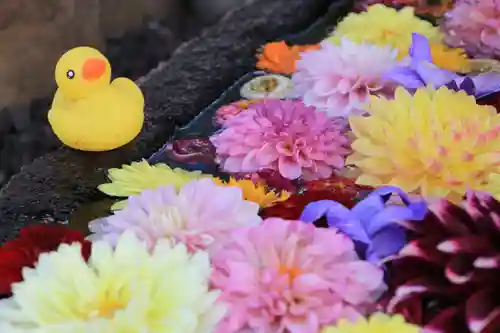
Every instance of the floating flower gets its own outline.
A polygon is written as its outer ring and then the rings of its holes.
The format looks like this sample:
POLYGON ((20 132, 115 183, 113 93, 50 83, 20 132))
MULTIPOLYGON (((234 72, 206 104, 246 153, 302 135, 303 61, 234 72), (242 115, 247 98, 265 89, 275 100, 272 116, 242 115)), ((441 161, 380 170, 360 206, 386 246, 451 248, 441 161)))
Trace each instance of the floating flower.
POLYGON ((22 228, 19 235, 16 239, 4 243, 0 248, 0 295, 10 295, 12 284, 23 280, 22 272, 25 267, 34 267, 38 261, 39 257, 42 253, 54 251, 62 244, 82 243, 82 254, 86 260, 90 254, 90 242, 85 241, 85 235, 78 231, 69 229, 68 227, 61 225, 57 225, 41 224, 22 228))
MULTIPOLYGON (((174 140, 165 144, 160 151, 150 159, 161 159, 162 154, 168 158, 180 163, 192 165, 193 164, 198 165, 213 164, 215 157, 215 148, 207 138, 196 137, 194 138, 180 139, 174 140)), ((191 176, 198 174, 191 172, 184 175, 191 176)), ((183 169, 174 169, 173 171, 177 173, 183 169)), ((196 179, 191 177, 190 179, 196 179)))
MULTIPOLYGON (((408 89, 414 89, 431 85, 437 88, 444 85, 450 88, 466 88, 468 93, 480 98, 500 89, 500 73, 483 73, 478 75, 462 76, 448 70, 444 67, 439 65, 434 59, 432 55, 432 46, 424 36, 414 33, 412 39, 412 45, 409 52, 411 59, 410 65, 404 66, 398 66, 393 68, 384 78, 398 83, 408 89)), ((450 64, 456 63, 452 66, 458 66, 459 60, 450 59, 445 62, 443 57, 443 62, 450 64)))
POLYGON ((457 92, 461 90, 465 92, 467 95, 474 96, 476 95, 477 91, 475 84, 473 80, 469 78, 465 78, 462 82, 458 83, 456 82, 458 81, 454 80, 446 84, 445 86, 449 89, 453 91, 457 92))
MULTIPOLYGON (((464 49, 458 48, 449 48, 446 44, 442 43, 433 43, 429 45, 432 62, 434 64, 440 68, 453 72, 463 73, 467 73, 471 71, 470 61, 464 49)), ((427 39, 425 37, 421 35, 423 39, 427 39)))
POLYGON ((456 1, 454 7, 445 15, 445 19, 442 25, 446 41, 450 46, 465 48, 472 56, 479 57, 491 58, 500 57, 500 35, 498 32, 500 28, 500 0, 462 0, 456 1))
POLYGON ((496 108, 497 112, 500 112, 500 92, 496 92, 483 98, 479 100, 478 99, 478 104, 483 105, 488 105, 492 106, 496 108))
POLYGON ((367 0, 356 6, 361 9, 366 9, 367 6, 379 3, 383 4, 387 6, 392 6, 398 8, 405 6, 411 6, 415 8, 415 13, 421 15, 429 15, 436 18, 441 18, 448 10, 452 8, 452 4, 453 0, 367 0))
POLYGON ((477 193, 469 193, 465 205, 458 206, 444 200, 430 207, 431 211, 423 221, 406 223, 412 240, 389 265, 390 282, 392 286, 387 309, 390 313, 399 313, 405 316, 407 320, 433 332, 452 333, 482 333, 497 332, 500 324, 500 288, 498 284, 500 273, 500 202, 488 195, 477 193))
POLYGON ((290 197, 290 193, 284 191, 278 192, 270 191, 264 184, 260 183, 255 183, 250 180, 245 179, 241 180, 237 180, 231 177, 227 182, 218 179, 214 179, 215 183, 220 186, 237 187, 241 189, 243 195, 243 199, 252 202, 256 203, 262 208, 270 207, 279 202, 285 201, 290 197))
POLYGON ((431 46, 425 36, 413 32, 412 37, 412 44, 409 50, 409 54, 411 58, 410 64, 406 66, 398 66, 393 68, 385 77, 385 78, 396 82, 410 89, 414 89, 431 85, 437 88, 450 82, 452 82, 459 77, 456 73, 447 70, 434 63, 431 46))
POLYGON ((274 217, 278 217, 289 220, 298 220, 303 210, 309 203, 322 200, 332 200, 340 203, 346 207, 351 208, 364 197, 364 194, 374 190, 370 187, 362 186, 356 184, 350 179, 335 176, 328 178, 304 183, 305 191, 292 195, 285 201, 277 203, 274 206, 263 209, 260 214, 263 218, 274 217))
POLYGON ((260 223, 262 219, 258 216, 259 204, 243 200, 241 189, 233 187, 224 187, 216 185, 212 179, 206 178, 190 182, 185 185, 177 192, 173 185, 159 187, 154 190, 145 190, 140 195, 129 197, 129 203, 125 209, 116 212, 111 216, 92 221, 89 226, 90 231, 96 233, 90 237, 98 240, 103 239, 114 245, 121 234, 129 230, 133 232, 152 249, 158 240, 167 238, 175 242, 181 242, 186 244, 190 250, 205 249, 213 247, 217 241, 221 241, 229 231, 235 228, 255 225, 260 223))
POLYGON ((249 173, 233 173, 232 175, 237 179, 246 179, 250 180, 254 183, 261 183, 265 184, 268 188, 272 188, 273 190, 278 191, 296 192, 297 188, 296 182, 292 180, 284 178, 278 171, 270 169, 264 169, 257 172, 249 173))
POLYGON ((0 326, 4 324, 2 332, 45 333, 55 333, 72 332, 77 333, 100 332, 126 333, 133 332, 150 332, 167 333, 174 332, 197 333, 212 332, 214 327, 225 314, 225 308, 220 304, 215 302, 218 295, 218 291, 209 291, 208 283, 211 271, 210 263, 207 253, 201 252, 191 255, 182 244, 172 247, 167 240, 159 241, 151 255, 145 248, 132 234, 128 233, 119 238, 115 251, 107 243, 99 242, 92 244, 92 253, 87 265, 81 254, 81 244, 61 245, 57 251, 41 255, 37 266, 33 269, 26 269, 24 273, 24 282, 14 285, 12 298, 0 301, 0 326))
MULTIPOLYGON (((192 137, 168 141, 163 147, 149 158, 149 163, 154 164, 162 163, 166 162, 170 165, 182 165, 184 173, 188 171, 187 176, 194 176, 189 179, 197 179, 206 177, 217 172, 217 165, 215 148, 208 137, 192 137), (199 172, 206 174, 204 175, 200 174, 199 172)), ((173 172, 178 172, 179 169, 175 168, 173 172)))
POLYGON ((240 90, 241 97, 246 99, 253 100, 272 98, 280 99, 283 98, 291 97, 293 92, 293 85, 291 80, 284 76, 272 74, 274 75, 265 75, 256 77, 244 84, 240 90))
POLYGON ((228 172, 234 173, 245 172, 255 172, 265 169, 278 170, 282 176, 288 179, 296 179, 302 176, 306 179, 328 178, 335 170, 344 167, 344 157, 349 153, 345 125, 337 120, 328 118, 325 113, 317 112, 314 108, 305 106, 301 101, 287 100, 267 100, 261 103, 254 104, 251 109, 234 117, 223 131, 212 136, 211 140, 215 147, 223 169, 228 172))
MULTIPOLYGON (((205 176, 198 171, 186 171, 180 168, 172 169, 167 165, 163 163, 151 165, 145 160, 138 162, 133 162, 129 165, 123 165, 122 168, 113 168, 108 170, 108 177, 112 183, 101 184, 98 189, 102 192, 110 196, 121 197, 126 197, 138 194, 147 189, 154 189, 160 186, 172 185, 177 189, 194 179, 198 179, 205 176)), ((111 208, 117 210, 124 208, 127 204, 127 199, 114 204, 111 208)))
POLYGON ((236 231, 231 241, 213 256, 214 268, 213 285, 222 291, 220 301, 228 306, 229 312, 219 328, 221 332, 239 332, 243 330, 255 332, 275 332, 286 331, 291 333, 318 332, 320 326, 334 323, 341 318, 353 319, 365 314, 369 311, 384 288, 383 271, 370 263, 359 260, 355 252, 353 241, 333 230, 316 228, 300 221, 287 221, 279 219, 266 219, 262 225, 236 231))
POLYGON ((366 12, 358 13, 351 13, 344 18, 336 27, 335 31, 329 39, 335 43, 339 43, 344 36, 355 42, 359 43, 364 42, 382 46, 389 46, 399 51, 399 57, 404 58, 408 53, 409 48, 412 42, 412 33, 417 33, 426 37, 432 42, 438 43, 442 41, 442 36, 439 30, 430 23, 415 16, 413 7, 408 7, 398 10, 380 4, 376 4, 369 7, 366 12))
POLYGON ((362 173, 356 181, 360 184, 372 186, 393 185, 402 188, 405 192, 419 194, 427 198, 446 197, 454 201, 461 200, 467 189, 483 189, 489 186, 490 178, 500 173, 500 116, 493 107, 478 105, 473 97, 463 92, 454 92, 445 87, 437 89, 429 88, 419 88, 413 96, 402 88, 397 88, 394 101, 379 97, 373 97, 367 108, 371 116, 366 117, 354 116, 350 118, 350 124, 356 139, 352 145, 354 152, 345 163, 358 166, 362 173))
POLYGON ((279 42, 273 42, 266 44, 263 48, 262 53, 258 55, 258 61, 256 67, 259 69, 282 74, 291 74, 295 72, 296 68, 296 61, 300 59, 300 53, 318 49, 320 45, 298 45, 288 46, 284 40, 279 42))
POLYGON ((263 101, 261 100, 240 100, 223 106, 218 109, 215 114, 215 119, 218 124, 223 126, 233 117, 249 108, 254 104, 263 101))
POLYGON ((362 246, 361 257, 376 264, 380 264, 382 260, 394 255, 406 244, 406 236, 404 228, 397 222, 408 220, 422 220, 427 212, 426 202, 411 202, 408 196, 397 188, 388 186, 380 188, 374 191, 367 197, 350 209, 335 201, 327 200, 316 201, 307 205, 301 215, 300 220, 311 224, 325 216, 328 226, 341 232, 362 246), (387 201, 394 192, 402 199, 403 205, 387 204, 387 201))
POLYGON ((297 71, 292 78, 297 95, 302 96, 305 105, 315 107, 319 110, 327 112, 331 116, 346 117, 350 115, 363 113, 363 105, 368 102, 370 94, 392 94, 393 90, 382 77, 398 64, 396 59, 397 51, 388 47, 381 47, 367 43, 357 44, 343 38, 338 46, 328 42, 321 43, 321 49, 303 54, 302 58, 297 63, 297 71))
POLYGON ((352 322, 345 320, 340 320, 336 326, 328 326, 322 329, 320 333, 419 333, 420 331, 419 327, 406 322, 402 316, 388 316, 382 313, 376 313, 367 318, 360 318, 356 321, 352 322))

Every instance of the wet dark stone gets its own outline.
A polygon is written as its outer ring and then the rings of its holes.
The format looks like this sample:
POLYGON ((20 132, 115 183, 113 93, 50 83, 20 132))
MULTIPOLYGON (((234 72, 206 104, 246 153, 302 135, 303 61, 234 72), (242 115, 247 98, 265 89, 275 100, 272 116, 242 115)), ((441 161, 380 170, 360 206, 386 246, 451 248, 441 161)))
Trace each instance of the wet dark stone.
MULTIPOLYGON (((77 207, 91 203, 98 195, 96 187, 105 181, 105 170, 149 156, 160 148, 171 136, 176 126, 184 126, 235 81, 246 73, 252 71, 255 64, 255 50, 265 43, 305 29, 326 12, 331 0, 260 0, 246 7, 236 10, 217 25, 205 30, 202 35, 180 47, 168 62, 141 81, 146 100, 146 121, 142 132, 132 143, 115 151, 103 153, 88 153, 75 151, 64 147, 43 156, 22 168, 21 172, 14 176, 0 192, 0 242, 13 238, 21 227, 40 222, 48 217, 53 221, 65 220, 77 207)), ((342 16, 351 8, 352 0, 340 0, 346 4, 337 15, 342 16)))

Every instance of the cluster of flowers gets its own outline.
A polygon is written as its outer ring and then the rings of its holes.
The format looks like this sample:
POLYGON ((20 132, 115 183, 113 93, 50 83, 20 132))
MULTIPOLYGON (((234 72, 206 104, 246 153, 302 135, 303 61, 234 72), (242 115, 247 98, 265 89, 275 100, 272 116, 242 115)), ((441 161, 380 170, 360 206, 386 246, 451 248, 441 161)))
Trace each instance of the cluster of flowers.
POLYGON ((417 17, 410 6, 398 10, 379 3, 345 17, 320 45, 289 46, 284 42, 269 43, 259 52, 257 67, 273 74, 262 75, 241 87, 242 100, 219 108, 214 117, 219 129, 209 137, 168 144, 171 155, 179 160, 217 163, 223 172, 218 176, 140 161, 109 171, 109 181, 98 188, 107 195, 124 199, 111 206, 113 214, 89 222, 88 235, 71 229, 71 225, 45 224, 23 228, 19 237, 0 246, 0 332, 27 333, 208 333, 421 333, 491 333, 500 331, 500 194, 500 117, 493 103, 500 84, 497 62, 500 0, 459 0, 451 6, 439 28, 417 17))

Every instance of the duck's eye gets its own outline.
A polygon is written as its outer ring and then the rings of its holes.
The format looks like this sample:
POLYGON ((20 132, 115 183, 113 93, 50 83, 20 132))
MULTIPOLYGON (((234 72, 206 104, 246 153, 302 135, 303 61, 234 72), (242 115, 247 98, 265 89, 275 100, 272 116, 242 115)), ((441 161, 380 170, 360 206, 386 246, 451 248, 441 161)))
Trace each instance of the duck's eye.
POLYGON ((73 79, 75 76, 75 74, 73 70, 68 70, 66 74, 67 78, 69 79, 73 79))

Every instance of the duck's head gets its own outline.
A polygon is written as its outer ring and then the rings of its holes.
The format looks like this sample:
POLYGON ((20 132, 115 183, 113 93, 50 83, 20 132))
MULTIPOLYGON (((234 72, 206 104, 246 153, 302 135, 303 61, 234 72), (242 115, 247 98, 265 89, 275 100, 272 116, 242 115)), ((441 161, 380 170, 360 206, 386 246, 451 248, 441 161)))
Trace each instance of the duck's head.
POLYGON ((103 88, 111 82, 111 67, 106 57, 96 49, 89 47, 77 47, 68 51, 61 57, 56 66, 55 73, 55 79, 58 87, 65 96, 72 99, 78 99, 86 97, 103 88))

